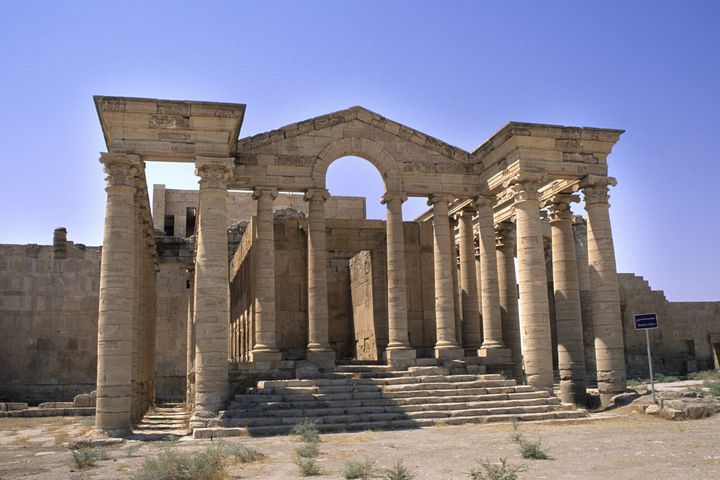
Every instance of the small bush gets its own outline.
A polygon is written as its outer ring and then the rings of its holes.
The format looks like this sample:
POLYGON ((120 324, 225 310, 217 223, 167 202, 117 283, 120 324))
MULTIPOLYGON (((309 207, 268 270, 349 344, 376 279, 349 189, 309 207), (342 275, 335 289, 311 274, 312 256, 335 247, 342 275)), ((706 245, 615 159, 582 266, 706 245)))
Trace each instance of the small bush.
POLYGON ((306 419, 299 423, 294 425, 290 432, 291 434, 299 436, 301 441, 312 443, 316 443, 320 442, 319 430, 316 422, 306 419))
POLYGON ((545 450, 541 446, 541 441, 534 441, 525 439, 521 433, 515 433, 512 438, 512 441, 520 446, 520 452, 523 458, 530 459, 548 459, 550 458, 545 450))
POLYGON ((413 480, 416 476, 399 460, 393 467, 389 468, 383 470, 382 474, 382 478, 386 480, 413 480))
POLYGON ((707 391, 710 395, 716 396, 720 397, 720 382, 708 379, 707 379, 703 381, 703 386, 707 391))
POLYGON ((72 451, 73 462, 78 469, 83 469, 95 466, 97 461, 107 458, 104 448, 98 447, 92 448, 88 447, 85 447, 72 451))
POLYGON ((260 452, 256 450, 237 443, 227 443, 222 441, 218 441, 213 445, 207 448, 207 452, 211 455, 217 456, 225 461, 244 464, 253 462, 261 459, 265 456, 260 452))
POLYGON ((298 457, 296 460, 296 464, 298 465, 300 472, 303 477, 320 475, 320 469, 316 462, 312 459, 307 459, 298 457))
POLYGON ((367 460, 363 461, 346 461, 344 468, 343 473, 344 478, 348 480, 353 479, 366 479, 371 477, 373 473, 373 463, 367 460))
POLYGON ((314 458, 319 455, 319 451, 317 443, 306 443, 295 450, 298 457, 305 458, 314 458))
POLYGON ((519 473, 528 470, 525 464, 516 465, 508 464, 506 459, 501 458, 498 463, 490 463, 490 461, 486 459, 480 462, 481 468, 471 470, 468 474, 472 480, 517 480, 519 473))

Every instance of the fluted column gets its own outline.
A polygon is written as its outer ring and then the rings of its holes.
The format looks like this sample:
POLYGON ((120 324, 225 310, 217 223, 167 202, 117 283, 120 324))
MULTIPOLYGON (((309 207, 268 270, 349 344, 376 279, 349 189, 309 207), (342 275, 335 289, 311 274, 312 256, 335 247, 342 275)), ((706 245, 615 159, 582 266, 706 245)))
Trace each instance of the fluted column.
POLYGON ((514 208, 516 219, 517 253, 518 262, 521 330, 525 373, 528 383, 538 388, 551 390, 553 386, 552 348, 548 294, 542 230, 540 220, 540 209, 538 190, 543 177, 537 174, 520 174, 511 183, 511 189, 514 196, 514 208))
POLYGON ((270 362, 280 360, 281 356, 276 344, 275 265, 275 258, 273 208, 273 202, 277 195, 277 190, 273 188, 255 188, 253 198, 257 200, 257 237, 254 256, 257 260, 255 271, 256 290, 255 301, 255 343, 252 353, 252 362, 270 362))
POLYGON ((515 243, 514 238, 515 226, 511 221, 499 223, 496 227, 496 255, 498 272, 499 301, 502 324, 503 339, 506 345, 510 350, 513 377, 519 382, 525 382, 518 307, 518 294, 515 267, 515 243))
POLYGON ((558 350, 558 366, 560 377, 560 396, 563 401, 583 405, 585 401, 586 392, 582 320, 579 285, 572 223, 573 215, 570 209, 570 203, 579 201, 575 195, 560 194, 553 197, 549 203, 552 244, 552 265, 558 350))
POLYGON ((448 213, 448 204, 452 199, 451 195, 433 194, 429 199, 428 204, 433 206, 434 270, 435 309, 436 333, 437 337, 435 349, 435 358, 446 359, 459 359, 464 357, 463 349, 458 346, 456 340, 454 291, 453 290, 453 270, 455 266, 450 254, 451 243, 448 213))
POLYGON ((100 275, 99 298, 97 380, 96 428, 103 433, 114 436, 124 436, 131 433, 132 400, 132 357, 133 299, 135 259, 135 210, 134 201, 136 176, 142 165, 140 158, 135 155, 111 154, 103 153, 100 160, 105 169, 107 199, 100 275))
POLYGON ((480 281, 481 285, 483 329, 483 343, 478 355, 485 360, 485 365, 507 365, 511 363, 511 353, 506 347, 503 340, 502 321, 499 297, 498 272, 495 243, 495 235, 493 209, 495 200, 495 196, 478 196, 474 202, 478 217, 479 237, 479 251, 481 271, 480 281))
POLYGON ((471 356, 477 355, 477 350, 481 345, 480 322, 480 315, 478 303, 478 290, 475 260, 473 224, 472 218, 474 211, 470 209, 462 209, 457 215, 459 226, 460 285, 462 313, 462 345, 466 353, 471 356))
POLYGON ((595 338, 595 345, 598 387, 602 404, 607 405, 613 396, 626 391, 626 376, 620 301, 612 233, 609 215, 609 185, 616 185, 615 179, 610 177, 592 177, 586 178, 582 185, 584 193, 587 216, 588 258, 591 289, 592 321, 595 338))
POLYGON ((227 182, 231 171, 232 159, 197 157, 195 174, 200 177, 198 229, 196 239, 194 313, 195 317, 195 409, 191 425, 201 425, 203 419, 214 415, 224 406, 228 391, 228 336, 229 314, 229 278, 227 228, 227 182))
POLYGON ((330 195, 326 189, 309 189, 305 194, 304 198, 309 204, 307 243, 308 301, 308 344, 306 352, 306 359, 315 363, 324 368, 333 368, 335 359, 335 353, 329 346, 329 319, 328 315, 326 227, 325 216, 325 203, 330 195))
POLYGON ((408 330, 406 272, 404 229, 402 215, 402 203, 408 198, 403 193, 386 192, 380 201, 387 206, 386 235, 387 269, 388 327, 389 341, 386 350, 387 365, 398 367, 414 366, 416 353, 410 346, 408 330))

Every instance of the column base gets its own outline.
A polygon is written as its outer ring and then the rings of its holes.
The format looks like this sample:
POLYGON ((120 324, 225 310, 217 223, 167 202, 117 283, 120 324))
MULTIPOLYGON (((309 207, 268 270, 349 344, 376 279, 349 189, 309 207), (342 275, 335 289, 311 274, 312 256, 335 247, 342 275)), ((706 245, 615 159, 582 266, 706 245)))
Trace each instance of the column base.
POLYGON ((279 363, 282 359, 282 355, 280 351, 276 350, 268 350, 254 351, 254 349, 251 353, 251 362, 258 364, 266 364, 264 365, 257 365, 264 367, 271 368, 279 363))
POLYGON ((321 369, 330 370, 334 369, 335 365, 335 352, 332 350, 309 350, 305 352, 305 356, 306 360, 316 365, 321 369))
POLYGON ((386 361, 388 366, 400 368, 405 368, 415 366, 416 362, 416 351, 411 348, 401 348, 393 349, 389 348, 385 350, 386 356, 386 361))
POLYGON ((562 402, 574 404, 581 407, 585 406, 587 401, 586 394, 586 388, 584 382, 561 381, 561 379, 559 397, 562 402))
POLYGON ((490 365, 511 365, 512 363, 511 352, 509 348, 503 347, 482 347, 477 350, 477 356, 483 360, 483 364, 487 366, 490 365))
POLYGON ((132 430, 129 428, 112 429, 108 429, 96 428, 95 430, 97 434, 108 437, 115 438, 127 438, 133 434, 132 430))
POLYGON ((442 360, 464 360, 465 357, 463 348, 456 346, 435 346, 435 358, 442 360))
POLYGON ((189 421, 189 428, 191 431, 197 428, 203 428, 207 427, 210 420, 217 417, 217 413, 212 412, 204 409, 197 408, 193 411, 189 421))

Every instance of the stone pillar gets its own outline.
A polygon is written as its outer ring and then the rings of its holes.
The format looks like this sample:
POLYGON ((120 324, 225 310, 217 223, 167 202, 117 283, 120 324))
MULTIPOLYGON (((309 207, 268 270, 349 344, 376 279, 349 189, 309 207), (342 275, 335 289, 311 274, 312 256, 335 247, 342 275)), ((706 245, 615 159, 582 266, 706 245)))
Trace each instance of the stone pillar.
POLYGON ((478 356, 485 359, 484 365, 508 365, 512 362, 510 350, 506 348, 503 340, 502 317, 499 296, 498 269, 496 253, 494 219, 493 209, 495 196, 478 196, 474 202, 478 217, 479 237, 479 252, 481 268, 481 275, 480 279, 482 300, 483 338, 482 348, 478 351, 478 356))
POLYGON ((575 243, 576 261, 578 269, 578 275, 583 328, 584 345, 586 376, 587 383, 594 383, 596 380, 596 368, 595 359, 594 336, 592 325, 590 283, 588 261, 587 238, 587 228, 585 220, 582 216, 576 215, 574 219, 573 227, 575 243))
POLYGON ((407 198, 406 194, 386 192, 381 199, 381 203, 387 205, 386 236, 388 319, 388 331, 389 341, 386 350, 387 365, 403 368, 415 365, 416 351, 410 347, 408 328, 406 270, 404 229, 402 215, 402 204, 407 198))
POLYGON ((519 382, 525 382, 518 307, 518 294, 515 267, 515 248, 514 235, 515 227, 513 223, 509 221, 498 224, 496 228, 496 255, 498 271, 499 302, 502 321, 502 331, 504 342, 510 350, 513 377, 519 382))
MULTIPOLYGON (((450 251, 452 282, 453 301, 455 325, 455 343, 462 348, 462 317, 460 291, 459 266, 459 249, 456 243, 457 239, 456 230, 458 223, 455 216, 448 216, 450 243, 450 251)), ((477 353, 473 352, 473 357, 477 353)))
POLYGON ((253 195, 253 199, 257 200, 257 237, 254 256, 258 261, 255 270, 256 279, 255 312, 255 343, 252 353, 252 362, 271 362, 281 360, 281 355, 276 344, 275 289, 275 262, 273 206, 274 200, 277 196, 277 190, 273 188, 255 188, 253 195))
POLYGON ((524 174, 513 179, 511 189, 514 196, 514 208, 516 219, 517 253, 518 263, 521 330, 525 373, 528 383, 536 388, 552 390, 554 381, 552 363, 552 347, 546 271, 538 189, 544 176, 536 174, 524 174))
POLYGON ((470 209, 463 209, 457 215, 459 226, 460 285, 462 313, 462 344, 467 356, 476 356, 481 344, 480 323, 480 315, 478 303, 478 289, 476 271, 474 245, 473 223, 472 219, 474 211, 470 209))
POLYGON ((600 177, 588 176, 583 183, 587 216, 588 258, 591 289, 592 321, 595 338, 595 345, 598 387, 602 406, 608 405, 612 397, 626 390, 626 377, 620 301, 613 241, 609 213, 608 190, 610 185, 616 185, 615 179, 608 177, 600 177))
POLYGON ((187 288, 187 313, 186 336, 186 402, 189 407, 194 407, 194 379, 195 373, 194 369, 195 361, 195 335, 194 312, 194 267, 189 267, 187 271, 188 277, 189 288, 187 288))
POLYGON ((553 197, 549 205, 552 242, 552 273, 553 279, 558 349, 558 367, 560 375, 560 398, 565 402, 584 405, 586 393, 582 319, 578 275, 572 224, 573 215, 570 209, 570 203, 579 201, 575 195, 560 194, 553 197))
POLYGON ((325 202, 330 196, 326 189, 310 189, 305 194, 304 198, 309 204, 307 241, 308 305, 308 343, 305 358, 323 368, 333 369, 335 362, 335 353, 329 346, 329 318, 328 314, 326 229, 325 214, 325 202))
POLYGON ((435 310, 436 333, 437 337, 435 349, 435 356, 439 359, 460 359, 464 357, 464 350, 456 344, 455 307, 453 285, 453 278, 454 260, 450 254, 451 243, 448 213, 448 204, 452 199, 451 195, 433 194, 429 199, 428 204, 433 206, 434 268, 435 310))
POLYGON ((97 384, 96 429, 112 436, 124 436, 131 433, 132 355, 133 294, 127 294, 134 289, 135 240, 135 180, 138 170, 142 165, 139 157, 135 155, 113 154, 103 153, 100 160, 107 175, 106 182, 107 201, 101 263, 99 294, 97 384))
POLYGON ((226 403, 228 391, 228 342, 229 304, 229 280, 227 226, 227 182, 232 170, 232 159, 197 157, 195 163, 196 167, 195 174, 200 177, 199 204, 199 222, 196 239, 194 312, 195 316, 195 406, 191 426, 202 425, 203 419, 214 416, 226 403))

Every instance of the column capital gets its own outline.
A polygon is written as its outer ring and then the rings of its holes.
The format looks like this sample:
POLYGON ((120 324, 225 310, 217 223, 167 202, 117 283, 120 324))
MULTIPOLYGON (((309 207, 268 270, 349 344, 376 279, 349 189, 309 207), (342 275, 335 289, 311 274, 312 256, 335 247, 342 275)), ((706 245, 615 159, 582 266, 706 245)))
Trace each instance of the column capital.
POLYGON ((103 152, 100 156, 100 162, 103 166, 106 174, 106 181, 107 187, 120 186, 124 186, 136 188, 136 180, 140 170, 144 165, 139 155, 127 154, 107 153, 103 152))
POLYGON ((384 205, 393 202, 398 201, 402 204, 408 199, 408 195, 406 193, 398 192, 385 192, 381 197, 380 202, 384 205))
POLYGON ((501 222, 495 225, 495 230, 496 248, 513 247, 514 245, 515 226, 513 222, 509 221, 504 221, 506 222, 501 222))
POLYGON ((277 188, 273 187, 255 187, 252 196, 253 200, 257 200, 263 196, 269 197, 273 200, 278 196, 278 192, 277 188))
POLYGON ((565 193, 560 193, 552 196, 545 204, 548 209, 551 223, 556 221, 565 220, 573 220, 573 214, 571 210, 571 204, 579 202, 579 198, 577 195, 565 193))
POLYGON ((492 195, 480 195, 473 198, 473 204, 476 210, 484 209, 489 208, 493 208, 496 200, 496 196, 492 195))
POLYGON ((200 157, 196 157, 195 162, 195 175, 199 177, 200 190, 211 189, 227 190, 228 185, 228 181, 231 175, 234 162, 232 158, 200 157))
POLYGON ((476 215, 476 209, 472 207, 468 206, 467 206, 463 208, 462 208, 456 212, 455 213, 453 217, 455 221, 459 221, 462 217, 469 217, 471 220, 473 216, 476 215))
POLYGON ((309 188, 304 192, 303 200, 307 202, 314 200, 318 200, 324 202, 328 200, 331 195, 327 189, 317 188, 309 188))
POLYGON ((521 172, 503 182, 503 186, 506 190, 505 195, 513 200, 514 204, 529 201, 539 201, 538 189, 547 181, 547 175, 543 172, 521 172))
POLYGON ((592 205, 609 205, 609 186, 617 186, 617 180, 612 177, 608 177, 589 175, 581 181, 581 184, 585 199, 586 208, 592 205))
POLYGON ((438 203, 443 203, 448 204, 454 199, 453 195, 445 193, 432 193, 428 197, 427 205, 431 206, 438 203))

